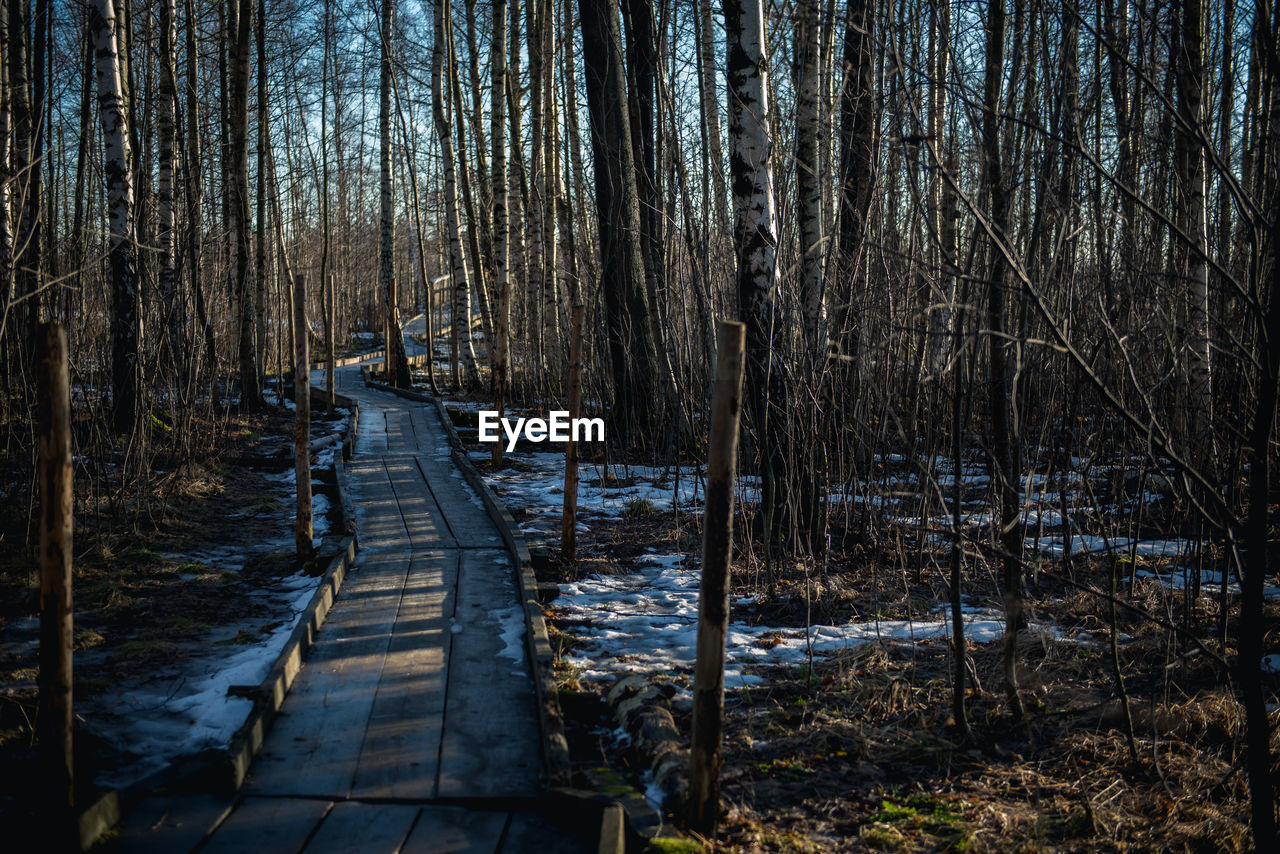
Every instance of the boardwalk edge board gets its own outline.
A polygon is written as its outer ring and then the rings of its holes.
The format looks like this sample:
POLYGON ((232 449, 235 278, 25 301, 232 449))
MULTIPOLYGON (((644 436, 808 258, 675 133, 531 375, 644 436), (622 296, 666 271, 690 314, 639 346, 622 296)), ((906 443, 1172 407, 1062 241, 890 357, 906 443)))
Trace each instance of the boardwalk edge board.
MULTIPOLYGON (((102 792, 86 806, 77 810, 75 821, 81 850, 89 850, 153 789, 163 787, 233 793, 239 789, 301 667, 301 663, 314 642, 316 633, 326 620, 358 551, 358 543, 343 460, 350 460, 359 417, 358 403, 352 398, 335 393, 335 405, 351 411, 351 423, 343 443, 343 453, 334 457, 334 469, 341 501, 343 530, 348 534, 339 545, 340 551, 331 562, 297 624, 264 680, 245 694, 253 699, 253 707, 244 723, 233 735, 227 747, 208 750, 193 757, 179 758, 167 768, 125 789, 110 789, 102 792)), ((323 395, 323 390, 312 388, 312 396, 323 395)))

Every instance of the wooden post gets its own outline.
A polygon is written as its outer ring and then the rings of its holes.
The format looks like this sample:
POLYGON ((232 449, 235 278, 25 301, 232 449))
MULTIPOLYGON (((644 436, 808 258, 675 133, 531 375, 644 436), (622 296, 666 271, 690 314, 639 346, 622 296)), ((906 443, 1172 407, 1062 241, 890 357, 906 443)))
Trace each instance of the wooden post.
POLYGON ((333 417, 335 410, 335 310, 334 303, 335 291, 334 274, 330 271, 324 284, 325 302, 324 308, 325 316, 326 374, 327 383, 326 401, 328 416, 333 417))
POLYGON ((40 622, 38 740, 45 805, 55 814, 74 806, 72 727, 72 650, 73 630, 71 565, 73 522, 73 506, 69 387, 65 333, 58 323, 42 324, 37 335, 37 412, 40 515, 41 618, 40 622))
POLYGON ((311 559, 313 551, 312 540, 313 535, 310 466, 310 442, 309 431, 310 409, 309 358, 309 336, 307 322, 305 277, 297 274, 294 286, 295 395, 296 413, 295 440, 295 463, 297 506, 295 534, 297 556, 300 561, 311 559))
MULTIPOLYGON (((578 492, 578 481, 577 448, 571 427, 569 443, 566 448, 564 490, 564 503, 562 519, 561 557, 570 562, 575 561, 576 547, 576 512, 578 492)), ((570 359, 568 377, 568 389, 570 421, 571 425, 580 417, 581 401, 581 357, 583 314, 583 303, 577 302, 572 306, 571 325, 570 359)))
POLYGON ((714 838, 720 810, 719 787, 724 699, 724 659, 729 607, 728 576, 732 548, 733 488, 735 476, 744 361, 745 325, 723 320, 718 325, 717 363, 710 438, 704 524, 703 566, 700 588, 697 651, 694 684, 689 806, 691 827, 708 838, 714 838))

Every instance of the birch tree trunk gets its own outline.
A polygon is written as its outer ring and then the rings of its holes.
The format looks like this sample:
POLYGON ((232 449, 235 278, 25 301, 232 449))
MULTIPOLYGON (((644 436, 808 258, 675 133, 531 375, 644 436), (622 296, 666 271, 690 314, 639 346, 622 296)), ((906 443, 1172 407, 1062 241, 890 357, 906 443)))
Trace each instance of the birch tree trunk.
MULTIPOLYGON (((80 100, 78 122, 79 127, 73 192, 74 198, 71 231, 72 248, 71 263, 72 276, 70 286, 76 294, 76 311, 82 315, 87 311, 85 286, 87 269, 86 261, 89 239, 85 225, 87 208, 94 195, 89 187, 88 172, 90 150, 97 151, 97 140, 93 127, 95 85, 93 43, 93 37, 86 14, 81 39, 83 44, 80 100)), ((0 58, 0 86, 2 86, 3 60, 0 58)), ((62 311, 62 316, 71 316, 70 307, 62 311)), ((0 207, 8 203, 0 192, 0 207)), ((7 156, 0 144, 0 161, 7 156)), ((0 290, 0 295, 7 294, 7 287, 0 290)), ((0 167, 0 181, 3 180, 3 167, 0 167)), ((0 262, 0 271, 7 268, 0 262)), ((8 215, 0 212, 0 219, 8 215)), ((0 126, 0 135, 6 131, 0 126)), ((51 203, 54 194, 50 193, 51 203)))
MULTIPOLYGON (((508 376, 509 322, 510 315, 508 267, 507 176, 505 125, 507 28, 507 0, 492 0, 493 29, 491 51, 491 121, 490 130, 492 149, 492 222, 495 301, 494 312, 494 338, 491 345, 492 387, 494 406, 499 418, 503 417, 508 376)), ((503 442, 494 442, 493 459, 495 466, 501 462, 503 442)))
POLYGON ((10 153, 12 166, 11 190, 13 225, 13 299, 27 298, 15 308, 16 330, 23 340, 33 340, 36 298, 31 297, 39 287, 40 248, 39 203, 41 168, 36 158, 35 147, 39 117, 32 102, 28 47, 30 39, 30 0, 7 0, 8 36, 7 42, 11 129, 10 153))
POLYGON ((157 201, 157 233, 159 256, 159 285, 165 318, 165 331, 169 348, 168 366, 176 371, 185 360, 182 342, 182 311, 178 301, 175 268, 175 245, 174 178, 176 130, 175 124, 176 106, 175 25, 176 0, 161 0, 159 13, 160 75, 157 110, 158 160, 157 201))
MULTIPOLYGON (((321 93, 321 180, 320 192, 322 240, 320 266, 320 283, 322 291, 322 309, 324 321, 326 374, 326 386, 325 393, 327 414, 332 418, 335 413, 335 292, 331 266, 331 238, 328 104, 333 32, 332 5, 331 0, 325 0, 323 8, 323 59, 321 93)), ((427 326, 429 332, 430 326, 429 319, 427 326)))
POLYGON ((393 256, 394 248, 394 217, 392 201, 391 118, 391 88, 393 84, 391 52, 393 33, 395 0, 381 0, 379 123, 380 169, 380 289, 383 296, 386 337, 386 359, 387 381, 398 388, 410 388, 411 381, 398 314, 397 301, 395 297, 393 256))
POLYGON ((129 129, 125 110, 117 48, 116 19, 113 0, 96 0, 91 15, 104 149, 104 171, 107 189, 112 306, 111 325, 112 375, 112 417, 114 429, 121 434, 131 431, 137 420, 139 409, 139 342, 142 334, 133 227, 133 194, 129 129))
POLYGON ((784 469, 780 430, 774 414, 787 412, 779 373, 774 370, 773 327, 778 285, 777 254, 778 230, 772 161, 773 146, 764 13, 762 0, 728 0, 724 3, 726 38, 726 73, 729 108, 730 169, 735 211, 736 286, 739 316, 746 327, 746 408, 754 427, 761 474, 761 510, 768 544, 776 545, 783 533, 781 489, 784 469))
MULTIPOLYGON (((529 228, 526 261, 525 295, 529 313, 527 328, 529 333, 532 362, 538 377, 545 376, 547 364, 543 346, 545 307, 541 300, 545 273, 544 267, 544 165, 543 154, 544 112, 542 79, 544 66, 539 8, 546 0, 525 0, 527 53, 529 60, 529 111, 531 142, 528 164, 529 174, 528 217, 529 228)), ((521 145, 521 140, 515 140, 512 144, 521 145)))
MULTIPOLYGON (((257 52, 256 96, 255 101, 257 116, 255 211, 254 284, 254 335, 260 388, 265 388, 266 363, 268 359, 266 297, 270 276, 268 262, 269 241, 266 187, 263 178, 270 153, 268 104, 265 0, 257 0, 257 13, 255 17, 255 32, 257 52)), ((293 292, 291 279, 286 279, 280 286, 287 295, 293 292)), ((288 329, 292 323, 277 324, 277 335, 282 325, 288 329)))
POLYGON ((485 274, 485 254, 482 244, 482 233, 488 229, 480 223, 488 217, 480 217, 473 197, 466 139, 466 115, 456 57, 456 47, 451 17, 446 23, 447 40, 445 70, 455 120, 452 124, 455 134, 458 171, 457 175, 462 205, 461 211, 466 214, 465 249, 471 260, 470 298, 474 298, 480 309, 485 342, 492 341, 493 327, 485 274))
POLYGON ((545 0, 539 19, 541 48, 545 68, 539 83, 543 90, 544 117, 542 158, 543 164, 543 266, 544 274, 541 298, 543 309, 543 344, 550 377, 554 380, 557 374, 554 368, 559 362, 559 330, 567 325, 569 318, 562 310, 557 294, 558 288, 557 200, 559 188, 559 172, 557 160, 559 141, 557 107, 554 99, 555 45, 553 34, 555 23, 555 0, 545 0))
POLYGON ((416 164, 417 158, 417 148, 415 138, 409 134, 413 106, 409 104, 410 121, 405 120, 405 105, 400 98, 399 86, 393 87, 396 97, 397 112, 404 146, 404 159, 407 164, 412 198, 411 202, 414 221, 417 274, 424 292, 423 300, 420 306, 425 314, 426 346, 429 356, 426 362, 428 386, 432 394, 439 396, 439 390, 435 378, 434 355, 434 335, 432 319, 432 287, 426 273, 426 253, 419 180, 416 164))
MULTIPOLYGON (((9 307, 13 292, 13 245, 12 222, 10 214, 10 187, 12 172, 10 163, 11 147, 11 100, 8 69, 9 55, 13 48, 8 37, 8 18, 7 9, 0 9, 0 344, 2 344, 9 327, 9 307)), ((7 360, 7 349, 0 346, 0 358, 7 360)), ((3 373, 7 379, 11 372, 7 370, 3 373)))
POLYGON ((449 0, 436 0, 434 14, 434 41, 432 67, 432 86, 434 117, 443 162, 446 226, 452 267, 453 297, 451 316, 451 364, 452 378, 456 387, 475 387, 480 382, 471 338, 470 323, 471 313, 466 261, 459 224, 457 189, 455 177, 455 161, 448 106, 446 102, 445 59, 448 20, 446 4, 449 0))
MULTIPOLYGON (((508 267, 510 323, 515 327, 510 340, 523 341, 526 355, 530 352, 525 313, 527 301, 517 298, 521 293, 515 285, 528 279, 527 246, 529 195, 523 144, 523 108, 521 96, 521 44, 522 10, 521 0, 508 0, 507 108, 509 140, 508 151, 508 267)), ((515 379, 514 366, 509 364, 510 381, 515 379)), ((526 371, 532 360, 525 358, 526 371)))
MULTIPOLYGON (((480 52, 476 29, 476 8, 479 0, 465 0, 464 7, 466 28, 465 32, 468 55, 468 80, 472 101, 468 117, 473 140, 477 175, 476 179, 477 211, 488 211, 492 203, 491 173, 485 150, 482 115, 482 91, 483 85, 479 60, 480 52)), ((491 268, 492 234, 490 230, 491 224, 486 216, 480 216, 478 221, 480 228, 479 241, 485 269, 491 268)))

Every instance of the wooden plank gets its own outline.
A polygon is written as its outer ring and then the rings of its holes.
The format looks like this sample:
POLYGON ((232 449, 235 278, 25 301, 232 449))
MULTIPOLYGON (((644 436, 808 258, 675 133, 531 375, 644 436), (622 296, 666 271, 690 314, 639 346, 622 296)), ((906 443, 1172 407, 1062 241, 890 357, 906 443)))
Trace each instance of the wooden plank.
POLYGON ((312 831, 318 826, 331 806, 329 801, 289 798, 246 798, 214 833, 206 846, 201 849, 202 854, 243 854, 250 851, 277 854, 295 854, 302 849, 312 831))
POLYGON ((413 409, 424 405, 410 399, 402 399, 400 403, 400 415, 403 432, 412 451, 416 453, 420 447, 423 437, 419 437, 418 422, 413 416, 413 409))
POLYGON ((419 437, 419 452, 447 460, 451 446, 440 420, 436 406, 432 404, 415 404, 408 407, 416 431, 419 437))
POLYGON ((461 556, 455 621, 459 629, 455 632, 449 658, 448 694, 438 793, 441 798, 459 797, 536 796, 541 768, 535 692, 528 672, 522 606, 517 602, 509 558, 504 550, 463 550, 461 556))
POLYGON ((374 457, 381 456, 387 452, 387 440, 385 419, 381 412, 382 407, 379 400, 358 390, 353 394, 359 401, 363 411, 358 427, 355 445, 357 454, 361 456, 374 457))
POLYGON ((351 580, 324 627, 294 689, 281 708, 281 712, 246 783, 245 791, 262 794, 305 795, 345 798, 350 790, 359 759, 360 739, 352 734, 363 733, 368 722, 408 571, 409 558, 402 554, 363 553, 351 580))
POLYGON ((348 854, 359 851, 363 854, 395 854, 408 835, 418 815, 419 807, 406 805, 370 804, 350 801, 336 804, 326 817, 305 849, 305 854, 348 854))
POLYGON ((394 492, 399 512, 412 547, 416 550, 447 548, 456 548, 458 544, 445 521, 445 517, 424 480, 412 456, 388 456, 383 459, 386 475, 394 492))
POLYGON ((449 458, 439 459, 430 455, 418 455, 417 462, 420 470, 460 547, 465 548, 493 548, 501 543, 498 531, 485 511, 479 497, 465 481, 461 473, 449 458))
POLYGON ((366 798, 429 799, 435 796, 439 751, 445 712, 446 671, 458 568, 457 552, 438 551, 414 555, 363 742, 353 787, 353 797, 366 798))
POLYGON ((506 812, 474 811, 459 807, 425 806, 410 836, 401 850, 402 854, 495 854, 507 819, 506 812))
POLYGON ((169 854, 193 850, 205 837, 231 810, 235 802, 233 797, 195 794, 191 795, 164 795, 150 797, 124 819, 115 838, 116 849, 134 854, 169 854))
POLYGON ((405 453, 414 447, 411 433, 406 434, 406 425, 403 418, 403 412, 395 398, 391 398, 382 410, 385 427, 387 445, 384 453, 389 454, 405 453))
POLYGON ((349 468, 356 506, 355 519, 362 549, 397 546, 407 548, 410 543, 407 530, 401 515, 396 495, 381 457, 354 461, 349 468))
POLYGON ((596 846, 589 846, 537 812, 518 812, 512 814, 499 854, 596 854, 596 846))
POLYGON ((497 531, 476 496, 452 462, 450 456, 451 445, 436 407, 427 405, 408 405, 418 439, 417 459, 422 477, 427 483, 437 504, 442 510, 451 531, 462 548, 490 548, 500 542, 497 531))

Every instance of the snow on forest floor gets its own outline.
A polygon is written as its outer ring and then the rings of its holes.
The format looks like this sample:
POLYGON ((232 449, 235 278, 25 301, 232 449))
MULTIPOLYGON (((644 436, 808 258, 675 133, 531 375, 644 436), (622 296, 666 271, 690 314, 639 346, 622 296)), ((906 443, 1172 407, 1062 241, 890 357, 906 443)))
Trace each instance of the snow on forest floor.
POLYGON ((173 760, 226 746, 234 732, 244 723, 253 707, 252 699, 228 693, 232 686, 256 687, 267 675, 318 585, 319 578, 298 572, 254 593, 252 616, 208 634, 201 642, 209 652, 193 655, 131 690, 99 695, 80 707, 82 714, 99 736, 124 748, 137 759, 98 775, 97 785, 123 788, 167 767, 173 760), (246 645, 239 639, 251 636, 256 640, 246 645))
MULTIPOLYGON (((320 577, 294 570, 295 477, 290 436, 269 434, 253 440, 238 468, 226 467, 219 490, 184 502, 175 512, 180 520, 194 510, 194 524, 182 524, 182 537, 135 543, 127 554, 103 554, 99 585, 117 585, 99 608, 88 607, 95 595, 78 596, 76 664, 77 680, 91 679, 92 690, 77 689, 77 711, 82 727, 111 748, 115 758, 104 763, 94 783, 124 788, 168 767, 173 761, 225 746, 250 713, 253 701, 228 690, 235 686, 256 686, 265 678, 319 584, 320 577), (156 605, 144 604, 149 596, 162 594, 156 605), (202 502, 213 502, 206 511, 198 509, 202 502)), ((338 420, 312 420, 313 472, 314 545, 336 542, 342 531, 334 522, 330 498, 321 491, 323 482, 333 483, 332 466, 351 418, 345 409, 338 420)), ((0 657, 18 662, 38 650, 38 616, 8 622, 0 633, 0 657)))
MULTIPOLYGON (((671 673, 692 667, 696 646, 699 574, 691 557, 683 554, 648 554, 636 560, 637 572, 606 576, 596 575, 560 585, 560 596, 551 604, 557 620, 572 627, 583 643, 578 652, 567 654, 564 659, 587 681, 613 679, 621 668, 632 672, 671 673)), ((765 680, 749 671, 753 666, 800 666, 812 656, 822 657, 867 642, 913 644, 950 635, 950 616, 940 613, 925 619, 856 621, 837 626, 775 627, 733 620, 728 627, 725 675, 728 688, 757 684, 765 680)), ((984 609, 970 607, 964 617, 966 635, 972 642, 985 643, 1000 638, 1003 628, 1002 616, 984 609)), ((736 605, 748 604, 751 599, 739 596, 736 605)))
MULTIPOLYGON (((222 625, 200 641, 206 652, 184 659, 179 666, 130 691, 97 697, 96 707, 85 712, 100 734, 117 744, 127 745, 139 760, 103 776, 99 783, 121 787, 167 766, 175 758, 226 745, 253 708, 251 699, 229 693, 231 686, 257 686, 266 677, 320 583, 320 576, 301 571, 269 580, 249 595, 252 605, 237 622, 222 625)), ((296 548, 292 528, 296 510, 296 471, 291 467, 281 472, 262 473, 271 500, 228 515, 266 522, 280 535, 245 543, 207 543, 200 548, 164 555, 175 560, 206 565, 238 574, 255 555, 290 554, 296 548)), ((342 439, 350 425, 350 411, 338 408, 339 421, 312 421, 313 472, 331 470, 342 439)), ((313 546, 319 549, 333 527, 330 500, 313 480, 313 546)), ((279 437, 259 441, 257 452, 279 454, 279 437)), ((283 443, 291 455, 291 438, 283 443)))
MULTIPOLYGON (((560 594, 550 605, 554 620, 577 641, 564 658, 587 681, 610 680, 623 671, 671 672, 692 667, 696 637, 699 555, 650 549, 619 574, 595 574, 559 585, 560 594)), ((912 645, 950 636, 950 611, 945 604, 911 619, 856 619, 836 625, 772 626, 733 619, 727 639, 726 681, 729 687, 749 685, 762 680, 752 670, 770 666, 795 666, 863 644, 912 645)), ((700 513, 704 482, 695 468, 579 464, 578 533, 587 535, 598 522, 673 511, 700 513)), ((563 453, 522 449, 508 455, 508 466, 485 477, 506 505, 519 510, 520 526, 532 540, 558 545, 563 503, 563 453)), ((1071 532, 1070 547, 1075 554, 1111 552, 1118 557, 1134 555, 1158 567, 1136 569, 1137 577, 1181 590, 1194 564, 1195 542, 1184 539, 1105 537, 1071 532)), ((1032 486, 1025 496, 1024 523, 1038 534, 1027 538, 1027 547, 1051 558, 1064 553, 1060 492, 1050 492, 1044 475, 1031 475, 1024 481, 1032 486)), ((901 490, 915 475, 894 474, 855 488, 829 490, 828 501, 850 498, 859 503, 880 503, 886 521, 919 525, 922 519, 893 513, 904 502, 901 490), (900 491, 893 499, 878 493, 887 481, 900 491)), ((1005 624, 997 602, 966 604, 965 625, 969 642, 986 643, 1000 639, 1005 624)), ((983 494, 990 481, 982 465, 964 465, 960 476, 967 493, 964 508, 966 526, 991 523, 983 494)), ((1030 628, 1048 639, 1085 645, 1093 642, 1091 634, 1033 622, 1030 628)), ((949 544, 950 516, 931 516, 927 520, 932 545, 940 548, 949 544)), ((739 478, 737 501, 752 503, 759 497, 754 478, 739 478)), ((1074 492, 1069 512, 1082 519, 1099 516, 1074 492)), ((950 460, 937 460, 938 482, 953 484, 950 460)), ((733 617, 751 608, 752 597, 734 597, 733 617)), ((1207 589, 1222 584, 1218 574, 1205 569, 1202 581, 1207 589)), ((1058 488, 1082 481, 1077 472, 1057 478, 1058 488)), ((471 458, 480 464, 489 459, 487 450, 472 450, 471 458)), ((1141 500, 1158 502, 1164 496, 1146 491, 1141 500)), ((1238 593, 1238 585, 1229 582, 1228 592, 1238 593)), ((1280 589, 1268 587, 1268 595, 1280 595, 1280 589)))

